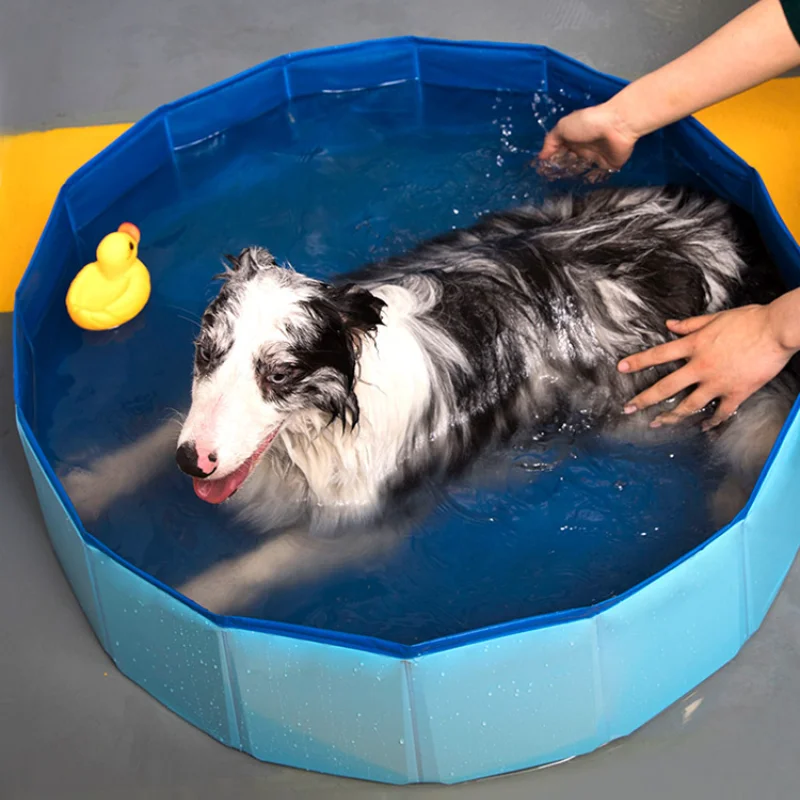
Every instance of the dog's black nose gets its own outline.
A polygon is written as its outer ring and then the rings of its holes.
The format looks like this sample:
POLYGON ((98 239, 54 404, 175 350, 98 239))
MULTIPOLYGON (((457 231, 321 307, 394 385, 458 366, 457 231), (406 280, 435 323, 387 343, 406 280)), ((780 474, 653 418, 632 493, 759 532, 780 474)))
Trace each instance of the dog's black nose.
MULTIPOLYGON (((198 463, 198 455, 196 447, 193 442, 186 442, 178 447, 176 454, 176 461, 180 469, 185 473, 196 478, 207 478, 215 471, 216 467, 207 472, 202 469, 198 463)), ((208 461, 215 462, 217 458, 215 453, 208 455, 208 461)))

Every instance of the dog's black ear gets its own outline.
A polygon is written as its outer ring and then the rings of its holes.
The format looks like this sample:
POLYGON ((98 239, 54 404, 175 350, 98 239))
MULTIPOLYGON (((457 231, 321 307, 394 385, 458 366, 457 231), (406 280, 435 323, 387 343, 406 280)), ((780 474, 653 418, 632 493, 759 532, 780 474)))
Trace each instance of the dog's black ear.
POLYGON ((225 258, 229 265, 230 270, 239 277, 246 278, 252 277, 260 271, 277 266, 274 256, 269 251, 264 248, 256 247, 250 247, 242 250, 238 256, 227 254, 225 258))
POLYGON ((348 329, 367 333, 374 331, 382 322, 382 312, 386 303, 365 289, 354 284, 348 284, 343 286, 329 287, 327 291, 329 300, 335 307, 341 316, 344 324, 348 329))
POLYGON ((359 423, 360 415, 360 409, 357 397, 350 386, 347 391, 337 392, 332 392, 320 397, 316 405, 321 410, 330 415, 328 424, 333 425, 337 420, 342 424, 342 429, 353 428, 359 423))
POLYGON ((239 257, 235 256, 231 254, 225 254, 224 259, 227 263, 226 266, 228 266, 232 271, 236 271, 240 269, 241 265, 239 257))

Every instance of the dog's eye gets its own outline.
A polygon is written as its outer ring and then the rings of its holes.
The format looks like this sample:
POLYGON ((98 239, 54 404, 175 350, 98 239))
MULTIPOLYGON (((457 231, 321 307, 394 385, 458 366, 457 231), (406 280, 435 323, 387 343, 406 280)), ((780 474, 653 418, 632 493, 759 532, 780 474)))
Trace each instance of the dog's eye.
POLYGON ((196 363, 201 367, 206 367, 211 363, 215 355, 213 350, 210 345, 204 342, 200 342, 196 344, 196 363))
POLYGON ((210 332, 204 331, 195 342, 195 369, 201 376, 209 373, 221 363, 230 350, 230 343, 220 338, 219 332, 210 332))
POLYGON ((284 364, 271 362, 266 359, 258 359, 255 364, 256 375, 263 390, 269 392, 273 391, 286 390, 291 386, 293 380, 301 374, 299 368, 292 364, 284 364))

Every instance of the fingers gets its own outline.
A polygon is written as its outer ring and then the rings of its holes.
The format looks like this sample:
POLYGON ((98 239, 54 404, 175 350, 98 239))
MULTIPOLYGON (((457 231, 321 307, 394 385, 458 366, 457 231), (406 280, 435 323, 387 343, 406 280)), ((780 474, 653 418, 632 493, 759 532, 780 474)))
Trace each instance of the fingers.
POLYGON ((551 156, 545 160, 540 156, 537 166, 537 171, 544 177, 549 178, 570 177, 577 176, 591 167, 591 163, 583 159, 575 152, 562 146, 551 156))
POLYGON ((687 367, 683 367, 662 379, 646 390, 638 395, 625 406, 623 410, 625 414, 631 414, 665 401, 697 382, 693 372, 687 367))
POLYGON ((545 157, 542 152, 535 163, 538 174, 548 179, 575 178, 582 176, 585 181, 594 184, 606 180, 619 170, 607 166, 606 160, 590 153, 583 155, 579 152, 566 149, 555 150, 552 155, 545 157))
POLYGON ((714 393, 700 387, 698 387, 674 409, 668 412, 661 414, 652 421, 650 425, 651 428, 658 428, 664 425, 671 425, 679 423, 687 418, 700 412, 710 404, 715 398, 714 393))
POLYGON ((686 358, 692 353, 692 341, 685 339, 678 339, 649 349, 645 351, 625 358, 618 365, 618 371, 625 373, 634 373, 646 368, 676 361, 686 358))
POLYGON ((598 184, 610 178, 617 170, 610 169, 594 168, 587 173, 584 179, 588 184, 598 184))
MULTIPOLYGON (((719 395, 714 391, 700 386, 686 398, 674 409, 659 415, 650 424, 650 428, 659 428, 663 426, 677 424, 694 415, 703 411, 719 395)), ((669 376, 635 398, 624 409, 626 414, 655 405, 668 399, 694 383, 690 375, 683 376, 680 380, 669 381, 687 369, 684 368, 669 376)), ((716 411, 712 417, 702 423, 701 428, 705 433, 724 423, 736 414, 744 398, 732 394, 722 398, 716 411)))
POLYGON ((545 138, 541 150, 538 155, 539 161, 547 161, 553 158, 560 149, 564 147, 564 143, 556 128, 548 133, 545 138))
POLYGON ((538 173, 544 177, 551 179, 575 177, 587 172, 587 180, 594 183, 607 177, 616 170, 611 169, 604 158, 590 149, 575 146, 562 136, 559 124, 547 134, 535 163, 538 173))
POLYGON ((725 422, 737 413, 740 404, 742 400, 735 396, 728 396, 723 398, 712 418, 704 422, 701 429, 706 432, 725 422))
POLYGON ((699 330, 707 325, 720 314, 716 313, 689 318, 682 320, 671 320, 667 321, 667 327, 672 332, 681 335, 685 335, 693 333, 699 330))

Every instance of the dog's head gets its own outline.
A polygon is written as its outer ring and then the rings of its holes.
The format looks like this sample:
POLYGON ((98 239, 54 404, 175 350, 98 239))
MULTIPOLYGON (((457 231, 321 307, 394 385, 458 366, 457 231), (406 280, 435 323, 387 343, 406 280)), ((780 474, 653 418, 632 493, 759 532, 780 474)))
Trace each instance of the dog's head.
POLYGON ((191 408, 178 441, 177 461, 182 470, 193 477, 196 494, 207 502, 222 503, 244 482, 282 429, 307 424, 310 418, 353 427, 358 421, 358 403, 354 391, 360 342, 380 325, 383 302, 365 289, 352 285, 336 287, 311 279, 280 266, 266 249, 248 248, 237 257, 229 257, 230 267, 221 277, 224 286, 204 313, 196 342, 191 408))

